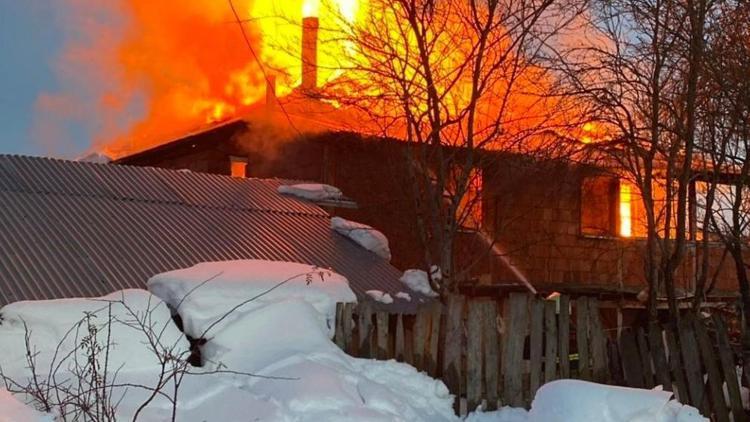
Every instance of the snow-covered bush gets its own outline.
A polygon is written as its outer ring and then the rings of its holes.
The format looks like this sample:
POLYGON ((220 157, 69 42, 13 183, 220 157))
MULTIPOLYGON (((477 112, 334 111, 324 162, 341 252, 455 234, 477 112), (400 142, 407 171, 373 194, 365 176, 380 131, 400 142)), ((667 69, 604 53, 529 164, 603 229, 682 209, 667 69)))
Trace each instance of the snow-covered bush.
MULTIPOLYGON (((4 353, 0 354, 0 376, 6 388, 44 412, 55 414, 58 420, 65 421, 87 420, 106 421, 115 420, 121 391, 129 389, 137 390, 142 394, 130 394, 134 416, 170 384, 170 392, 176 392, 181 374, 187 371, 189 350, 187 341, 174 324, 167 306, 160 300, 144 290, 131 289, 118 292, 96 299, 70 299, 18 302, 1 308, 0 341, 4 353)), ((170 398, 175 405, 175 396, 170 398)))

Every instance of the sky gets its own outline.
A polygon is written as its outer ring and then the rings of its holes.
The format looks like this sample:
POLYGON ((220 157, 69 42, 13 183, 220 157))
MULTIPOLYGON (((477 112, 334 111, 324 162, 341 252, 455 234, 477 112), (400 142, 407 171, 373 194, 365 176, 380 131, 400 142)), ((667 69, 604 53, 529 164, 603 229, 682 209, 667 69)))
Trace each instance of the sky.
POLYGON ((35 126, 38 125, 37 99, 41 93, 58 91, 60 87, 55 67, 65 41, 65 34, 61 25, 59 0, 0 0, 0 75, 0 154, 14 154, 56 156, 67 158, 74 158, 82 154, 90 145, 90 136, 85 128, 72 122, 61 129, 65 132, 60 134, 60 142, 49 138, 50 134, 41 135, 35 126))

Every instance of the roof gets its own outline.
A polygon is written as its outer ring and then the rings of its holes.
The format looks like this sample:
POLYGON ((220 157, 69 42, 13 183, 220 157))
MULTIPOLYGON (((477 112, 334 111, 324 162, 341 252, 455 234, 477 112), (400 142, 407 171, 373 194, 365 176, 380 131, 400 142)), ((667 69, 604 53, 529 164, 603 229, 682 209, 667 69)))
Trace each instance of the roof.
MULTIPOLYGON (((241 179, 217 175, 143 167, 79 162, 45 158, 0 155, 0 251, 0 305, 14 301, 75 297, 97 297, 123 288, 143 288, 148 278, 160 272, 188 267, 200 262, 242 259, 263 259, 304 263, 332 269, 346 277, 358 298, 365 298, 367 289, 395 293, 404 288, 399 281, 401 272, 384 260, 330 229, 329 215, 322 208, 303 200, 278 194, 277 187, 289 181, 274 179, 241 179)), ((400 312, 413 312, 420 297, 410 302, 397 299, 389 310, 400 312)))

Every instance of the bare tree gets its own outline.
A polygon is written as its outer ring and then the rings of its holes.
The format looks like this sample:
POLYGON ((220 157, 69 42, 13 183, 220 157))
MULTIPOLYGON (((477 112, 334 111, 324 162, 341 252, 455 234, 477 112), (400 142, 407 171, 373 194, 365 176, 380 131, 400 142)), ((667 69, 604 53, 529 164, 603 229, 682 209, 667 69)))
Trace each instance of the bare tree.
POLYGON ((645 241, 644 256, 644 270, 648 287, 648 304, 652 320, 657 316, 657 297, 663 289, 667 297, 671 314, 678 319, 678 293, 675 283, 676 272, 683 262, 690 239, 688 200, 694 172, 696 134, 698 130, 705 28, 712 3, 704 0, 616 0, 594 2, 589 17, 590 42, 581 47, 569 48, 559 59, 558 66, 567 76, 574 96, 590 103, 594 108, 593 119, 606 128, 608 135, 606 140, 595 146, 638 191, 641 201, 645 241))
POLYGON ((750 311, 750 282, 748 274, 747 241, 750 234, 750 196, 747 191, 750 180, 750 101, 750 27, 750 6, 747 2, 725 1, 717 7, 718 11, 707 33, 707 45, 705 83, 709 92, 706 123, 704 128, 707 133, 699 146, 701 154, 709 157, 713 186, 708 187, 710 196, 703 207, 705 219, 704 226, 723 244, 733 261, 741 298, 743 321, 743 352, 747 376, 750 372, 747 368, 750 361, 750 330, 748 326, 750 311))
MULTIPOLYGON (((582 10, 581 2, 570 0, 465 1, 461 0, 372 0, 355 23, 342 22, 340 36, 347 48, 338 66, 343 70, 341 77, 328 83, 320 93, 322 97, 355 109, 365 131, 382 138, 396 138, 405 142, 405 173, 416 216, 416 228, 423 246, 425 268, 440 267, 442 282, 432 279, 432 288, 444 294, 455 292, 459 283, 467 278, 473 264, 456 265, 456 244, 458 235, 467 229, 476 230, 481 224, 480 206, 483 161, 494 159, 487 151, 525 154, 545 159, 567 154, 569 144, 560 141, 559 131, 577 122, 562 117, 569 110, 567 102, 553 94, 558 86, 553 76, 542 65, 556 37, 582 10)), ((492 248, 498 239, 478 230, 486 248, 492 248)))

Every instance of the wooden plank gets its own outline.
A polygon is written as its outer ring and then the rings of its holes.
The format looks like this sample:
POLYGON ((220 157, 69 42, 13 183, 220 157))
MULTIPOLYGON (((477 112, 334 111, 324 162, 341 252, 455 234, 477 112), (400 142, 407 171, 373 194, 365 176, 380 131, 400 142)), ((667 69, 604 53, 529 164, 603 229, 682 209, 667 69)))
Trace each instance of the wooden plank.
POLYGON ((498 309, 497 304, 494 300, 484 302, 483 311, 483 343, 485 358, 485 375, 487 407, 488 411, 496 410, 499 397, 498 393, 499 377, 499 360, 500 356, 499 349, 499 336, 497 320, 498 314, 498 309))
POLYGON ((590 298, 588 302, 589 314, 589 338, 591 354, 592 370, 592 377, 594 381, 602 383, 606 381, 608 377, 607 364, 606 338, 600 316, 598 300, 595 298, 590 298))
POLYGON ((700 365, 700 356, 692 322, 689 318, 684 318, 680 321, 679 328, 680 352, 687 382, 687 386, 690 394, 690 399, 688 403, 705 412, 703 405, 704 399, 704 389, 703 376, 700 365))
POLYGON ((727 388, 727 392, 729 397, 733 421, 738 422, 744 422, 748 419, 743 409, 741 395, 736 370, 736 365, 734 359, 734 354, 731 347, 727 330, 723 320, 717 313, 712 316, 714 325, 716 329, 717 344, 721 366, 727 388))
POLYGON ((568 295, 562 295, 559 299, 560 312, 559 313, 559 324, 558 328, 559 342, 560 375, 561 378, 565 379, 570 378, 570 353, 569 349, 570 343, 570 300, 568 295))
POLYGON ((557 334, 557 324, 556 303, 553 301, 544 301, 545 319, 545 363, 544 378, 545 384, 556 379, 557 379, 557 348, 559 341, 557 334))
POLYGON ((648 345, 648 342, 646 338, 646 334, 642 327, 637 329, 636 337, 639 351, 642 363, 644 377, 644 381, 646 388, 652 388, 655 386, 654 381, 654 372, 651 360, 651 351, 648 345))
POLYGON ((403 316, 404 328, 404 332, 405 336, 404 341, 404 361, 410 365, 415 366, 414 363, 413 344, 414 346, 414 324, 415 316, 403 316))
POLYGON ((528 327, 528 298, 526 294, 520 293, 511 293, 508 298, 507 311, 505 319, 506 327, 504 338, 505 342, 502 359, 503 377, 503 390, 504 404, 516 407, 525 406, 523 391, 523 356, 526 334, 528 327))
POLYGON ((458 397, 461 397, 465 392, 461 390, 462 366, 461 354, 464 342, 463 335, 464 328, 463 317, 465 298, 457 295, 450 295, 447 299, 446 319, 445 323, 444 354, 443 364, 442 368, 443 380, 450 391, 458 397))
POLYGON ((690 318, 692 320, 703 363, 708 376, 708 392, 710 396, 712 405, 713 415, 720 422, 730 422, 729 414, 723 391, 724 379, 723 375, 719 367, 713 345, 703 321, 697 318, 690 318))
POLYGON ((342 317, 343 317, 343 322, 342 324, 344 336, 344 349, 348 354, 353 354, 353 343, 354 345, 353 336, 353 315, 354 303, 345 303, 344 305, 342 317))
POLYGON ((405 335, 403 322, 403 318, 402 314, 397 314, 396 319, 396 323, 395 346, 394 345, 395 353, 395 358, 399 361, 403 362, 405 354, 404 350, 405 346, 405 335))
POLYGON ((665 391, 672 391, 672 383, 669 370, 668 361, 666 357, 664 344, 661 327, 655 322, 650 323, 648 333, 649 347, 651 354, 652 360, 655 370, 655 382, 661 385, 665 391))
POLYGON ((389 318, 389 313, 382 311, 378 311, 376 314, 376 320, 377 324, 376 329, 376 336, 377 358, 380 359, 389 359, 388 346, 388 338, 389 328, 388 324, 389 318))
POLYGON ((372 309, 370 303, 365 302, 358 305, 358 356, 365 358, 370 358, 374 357, 372 353, 371 345, 372 319, 372 309))
POLYGON ((428 348, 426 355, 427 359, 426 369, 429 374, 434 377, 437 377, 440 332, 441 326, 441 320, 443 307, 438 301, 430 307, 430 326, 428 348))
POLYGON ((579 297, 576 301, 576 340, 578 352, 578 364, 579 378, 585 380, 591 380, 591 375, 589 353, 589 313, 588 298, 584 297, 579 297))
POLYGON ((334 342, 340 349, 345 351, 346 346, 343 325, 343 321, 344 317, 343 315, 344 303, 338 302, 340 303, 336 303, 335 319, 335 323, 334 342))
POLYGON ((429 328, 430 309, 426 306, 420 306, 417 311, 417 314, 415 318, 413 341, 413 352, 414 358, 413 363, 416 368, 421 371, 425 370, 425 360, 424 356, 427 349, 427 339, 429 328))
POLYGON ((468 308, 467 327, 466 370, 466 394, 468 411, 472 411, 476 409, 481 402, 482 396, 482 330, 482 315, 481 304, 476 301, 470 301, 466 304, 468 308))
POLYGON ((609 381, 615 385, 626 385, 626 383, 623 375, 622 366, 617 340, 613 339, 608 339, 607 345, 608 351, 608 361, 610 374, 609 381))
POLYGON ((635 332, 631 329, 626 329, 621 333, 620 340, 620 356, 623 368, 624 377, 628 386, 636 388, 644 388, 644 382, 642 364, 636 344, 635 332))
POLYGON ((664 332, 669 350, 668 355, 669 365, 676 388, 676 398, 682 403, 689 404, 690 400, 690 396, 681 356, 680 349, 676 339, 676 333, 672 329, 666 328, 664 332))
POLYGON ((542 383, 542 367, 544 324, 544 302, 537 298, 532 298, 530 302, 530 338, 529 342, 530 350, 530 395, 533 397, 542 383))

